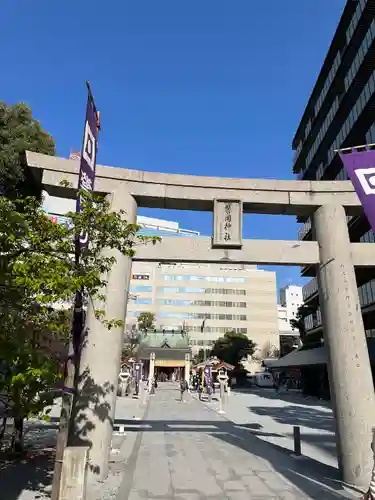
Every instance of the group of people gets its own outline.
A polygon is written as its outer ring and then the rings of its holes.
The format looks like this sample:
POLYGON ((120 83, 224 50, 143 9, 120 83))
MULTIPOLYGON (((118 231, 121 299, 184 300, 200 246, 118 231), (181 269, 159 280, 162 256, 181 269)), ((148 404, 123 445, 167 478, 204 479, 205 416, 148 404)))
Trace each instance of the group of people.
MULTIPOLYGON (((183 401, 185 393, 191 388, 197 393, 199 394, 199 398, 200 400, 205 389, 208 395, 215 394, 215 385, 211 379, 211 384, 207 385, 206 381, 203 382, 201 374, 192 374, 190 378, 190 382, 183 378, 180 380, 179 384, 180 396, 180 400, 183 401)), ((154 376, 151 382, 151 387, 152 393, 158 386, 158 382, 156 376, 154 376)))
MULTIPOLYGON (((189 388, 191 388, 196 391, 199 395, 199 399, 201 399, 201 396, 203 392, 204 387, 203 386, 202 377, 197 374, 193 374, 190 378, 190 385, 187 380, 183 379, 180 382, 180 387, 181 401, 183 401, 184 396, 185 392, 189 390, 189 388)), ((214 385, 212 384, 211 386, 206 388, 207 389, 207 393, 212 394, 214 391, 214 385)))

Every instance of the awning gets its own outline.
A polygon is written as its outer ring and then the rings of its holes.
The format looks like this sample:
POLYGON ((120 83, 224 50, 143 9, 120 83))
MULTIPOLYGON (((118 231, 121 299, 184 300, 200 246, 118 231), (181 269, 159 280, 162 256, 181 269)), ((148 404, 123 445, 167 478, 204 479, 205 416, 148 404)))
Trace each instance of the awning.
MULTIPOLYGON (((326 346, 309 349, 300 348, 281 358, 270 363, 267 359, 267 368, 273 369, 287 367, 295 367, 313 365, 325 365, 328 361, 328 355, 326 346)), ((375 364, 375 338, 367 338, 367 344, 369 352, 370 361, 375 364)))
POLYGON ((313 365, 323 365, 327 363, 328 359, 327 350, 325 346, 317 348, 309 349, 298 349, 283 357, 273 362, 268 362, 266 366, 272 369, 276 368, 289 367, 293 367, 313 365))
POLYGON ((192 368, 197 370, 202 369, 204 369, 207 365, 211 365, 213 370, 213 371, 217 371, 223 368, 227 370, 227 371, 231 371, 234 370, 235 366, 220 360, 217 358, 211 358, 198 364, 192 367, 192 368))

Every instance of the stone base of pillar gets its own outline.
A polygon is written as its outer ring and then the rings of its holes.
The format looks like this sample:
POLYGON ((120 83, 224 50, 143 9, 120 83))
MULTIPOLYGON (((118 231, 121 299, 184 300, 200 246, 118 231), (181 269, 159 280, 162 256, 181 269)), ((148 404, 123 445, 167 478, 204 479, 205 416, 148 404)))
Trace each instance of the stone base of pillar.
POLYGON ((59 500, 86 500, 87 461, 89 449, 88 447, 67 447, 64 452, 61 476, 59 495, 59 500))

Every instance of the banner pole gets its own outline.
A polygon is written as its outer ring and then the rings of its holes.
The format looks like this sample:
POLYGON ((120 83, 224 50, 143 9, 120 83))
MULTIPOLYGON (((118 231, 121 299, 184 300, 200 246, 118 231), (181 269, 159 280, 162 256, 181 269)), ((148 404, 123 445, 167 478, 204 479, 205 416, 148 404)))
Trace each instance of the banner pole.
MULTIPOLYGON (((84 319, 83 302, 83 289, 75 291, 72 333, 69 344, 69 350, 64 373, 64 388, 62 394, 62 402, 59 429, 57 437, 54 470, 51 496, 51 500, 59 500, 60 484, 64 451, 68 443, 71 426, 71 419, 76 397, 75 388, 76 388, 84 319)), ((100 129, 100 116, 96 108, 89 82, 85 81, 88 93, 80 166, 78 186, 78 191, 83 190, 93 192, 94 188, 98 134, 100 129)), ((79 266, 81 251, 88 247, 89 239, 87 233, 75 236, 75 267, 79 266)), ((77 194, 76 205, 76 213, 80 212, 82 208, 79 194, 77 194)))

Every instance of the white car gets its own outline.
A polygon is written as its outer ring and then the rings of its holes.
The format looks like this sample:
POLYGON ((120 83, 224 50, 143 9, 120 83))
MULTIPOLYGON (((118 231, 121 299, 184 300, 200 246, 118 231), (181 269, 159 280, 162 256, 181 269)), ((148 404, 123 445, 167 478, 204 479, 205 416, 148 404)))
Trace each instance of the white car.
POLYGON ((253 382, 256 386, 261 387, 266 387, 273 388, 274 386, 274 380, 272 374, 267 372, 263 372, 259 373, 256 373, 253 377, 253 382))

